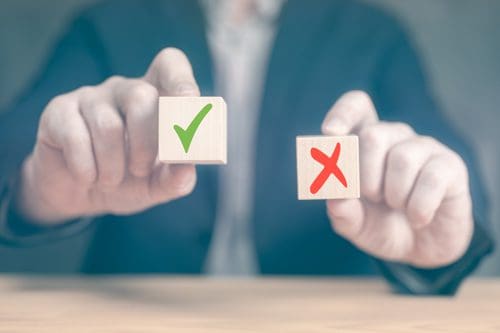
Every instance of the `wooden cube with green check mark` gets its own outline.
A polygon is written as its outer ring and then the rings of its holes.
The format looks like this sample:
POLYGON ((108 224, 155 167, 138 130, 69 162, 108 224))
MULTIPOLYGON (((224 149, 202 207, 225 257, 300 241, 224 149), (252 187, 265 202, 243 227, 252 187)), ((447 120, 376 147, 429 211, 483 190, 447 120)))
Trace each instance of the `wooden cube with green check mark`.
POLYGON ((227 109, 224 100, 220 97, 160 97, 159 104, 159 160, 168 163, 222 164, 226 164, 227 160, 227 109))

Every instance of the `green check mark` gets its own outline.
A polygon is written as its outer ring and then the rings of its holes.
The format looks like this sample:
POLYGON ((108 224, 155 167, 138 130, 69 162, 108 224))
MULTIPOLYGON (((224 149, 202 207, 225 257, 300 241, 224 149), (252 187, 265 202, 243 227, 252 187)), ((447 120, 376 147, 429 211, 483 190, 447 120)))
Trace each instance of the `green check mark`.
POLYGON ((212 108, 212 104, 210 103, 202 108, 194 118, 187 128, 188 129, 183 129, 178 125, 174 125, 173 127, 179 138, 186 153, 189 151, 190 145, 195 134, 198 128, 203 120, 212 108))

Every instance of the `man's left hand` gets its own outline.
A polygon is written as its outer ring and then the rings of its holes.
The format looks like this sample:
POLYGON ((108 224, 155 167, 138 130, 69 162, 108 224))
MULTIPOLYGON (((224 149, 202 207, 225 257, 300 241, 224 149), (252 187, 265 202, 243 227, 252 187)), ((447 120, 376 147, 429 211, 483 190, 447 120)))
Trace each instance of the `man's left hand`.
POLYGON ((401 262, 423 268, 433 268, 450 264, 461 257, 469 245, 473 231, 472 203, 469 188, 467 167, 459 155, 433 138, 416 134, 408 124, 379 121, 375 108, 369 96, 360 90, 347 93, 340 98, 328 113, 322 125, 322 130, 325 135, 342 135, 355 134, 359 136, 360 148, 360 165, 361 199, 327 200, 327 211, 335 231, 366 252, 381 259, 401 262))

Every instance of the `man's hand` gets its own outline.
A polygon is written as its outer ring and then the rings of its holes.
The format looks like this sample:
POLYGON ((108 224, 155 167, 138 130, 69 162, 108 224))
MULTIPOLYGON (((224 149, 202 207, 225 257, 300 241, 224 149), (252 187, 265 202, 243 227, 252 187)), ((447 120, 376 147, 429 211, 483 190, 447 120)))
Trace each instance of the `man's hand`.
POLYGON ((382 259, 397 261, 424 268, 432 268, 452 263, 462 256, 469 244, 473 230, 472 206, 468 183, 468 172, 463 160, 454 152, 433 138, 418 135, 406 124, 379 121, 373 103, 366 93, 354 91, 342 96, 327 114, 322 126, 323 133, 329 135, 358 134, 360 143, 360 165, 361 199, 339 200, 327 200, 327 211, 335 231, 366 252, 382 259))
POLYGON ((120 77, 112 77, 98 86, 84 87, 54 98, 48 105, 41 116, 36 143, 33 152, 23 163, 20 187, 15 201, 19 212, 36 223, 45 224, 56 224, 75 217, 104 213, 127 214, 138 212, 147 208, 188 194, 197 182, 194 165, 172 165, 160 164, 157 159, 158 145, 158 95, 183 96, 200 96, 188 58, 178 49, 169 48, 160 52, 153 61, 144 77, 132 79, 120 77))

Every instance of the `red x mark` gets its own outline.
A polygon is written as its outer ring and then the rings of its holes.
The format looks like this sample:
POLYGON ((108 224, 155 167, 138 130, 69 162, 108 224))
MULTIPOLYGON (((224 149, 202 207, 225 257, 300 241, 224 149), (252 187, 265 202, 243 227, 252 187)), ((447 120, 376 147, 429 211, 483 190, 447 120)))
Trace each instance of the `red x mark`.
POLYGON ((318 149, 313 147, 310 151, 311 155, 315 160, 324 165, 323 169, 313 182, 310 187, 310 192, 313 194, 317 193, 329 177, 331 173, 338 179, 343 186, 347 188, 347 182, 342 171, 338 168, 337 164, 340 153, 341 147, 340 143, 337 143, 335 147, 334 151, 331 157, 328 156, 318 149))

